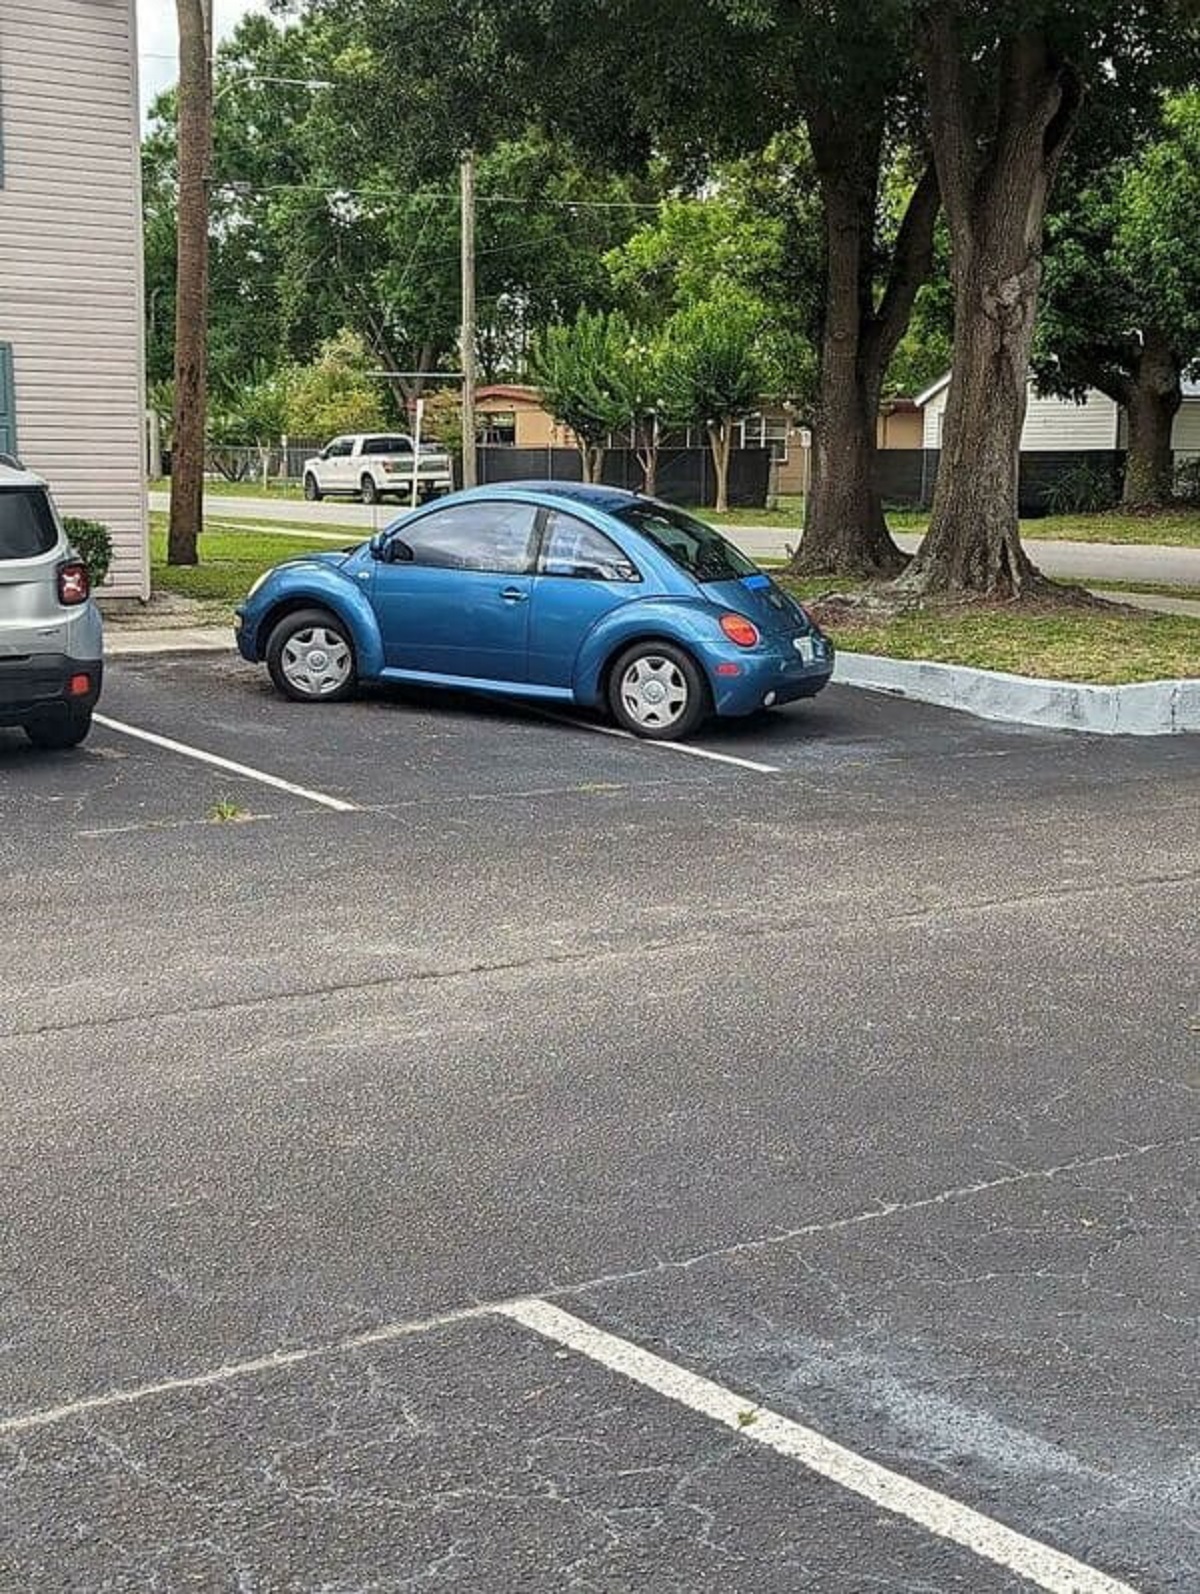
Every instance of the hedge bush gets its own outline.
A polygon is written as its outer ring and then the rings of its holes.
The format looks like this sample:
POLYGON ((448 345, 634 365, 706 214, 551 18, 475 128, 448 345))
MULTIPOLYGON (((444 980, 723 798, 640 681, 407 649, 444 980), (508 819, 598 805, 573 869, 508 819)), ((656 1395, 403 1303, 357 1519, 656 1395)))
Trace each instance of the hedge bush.
POLYGON ((99 587, 105 579, 111 564, 113 550, 111 533, 105 525, 95 521, 72 517, 64 517, 64 526, 71 543, 87 567, 92 587, 99 587))

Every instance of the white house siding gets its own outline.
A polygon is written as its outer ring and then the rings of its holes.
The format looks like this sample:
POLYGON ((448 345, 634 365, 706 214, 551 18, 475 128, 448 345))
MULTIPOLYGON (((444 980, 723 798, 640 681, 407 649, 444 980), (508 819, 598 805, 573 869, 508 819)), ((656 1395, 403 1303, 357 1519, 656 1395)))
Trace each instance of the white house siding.
MULTIPOLYGON (((1114 401, 1091 389, 1083 403, 1036 395, 1031 386, 1028 395, 1026 416, 1020 444, 1022 451, 1047 452, 1086 450, 1111 450, 1117 448, 1118 408, 1114 401)), ((943 418, 949 391, 947 384, 932 395, 923 406, 923 446, 927 449, 940 450, 943 418)))
POLYGON ((1175 452, 1200 457, 1200 391, 1193 396, 1186 396, 1175 419, 1172 432, 1172 445, 1175 452))
POLYGON ((115 556, 108 590, 114 595, 146 597, 149 583, 142 421, 144 410, 141 210, 134 0, 0 0, 0 128, 3 145, 3 186, 0 190, 0 342, 12 345, 17 447, 24 463, 49 478, 63 513, 103 520, 114 534, 115 556))

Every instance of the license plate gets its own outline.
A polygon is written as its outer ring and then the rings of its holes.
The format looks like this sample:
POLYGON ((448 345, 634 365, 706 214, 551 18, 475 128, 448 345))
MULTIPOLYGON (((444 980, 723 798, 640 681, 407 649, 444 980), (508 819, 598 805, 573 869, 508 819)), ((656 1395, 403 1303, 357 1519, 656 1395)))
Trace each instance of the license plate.
POLYGON ((793 645, 805 664, 810 664, 814 661, 815 653, 813 639, 807 635, 793 638, 793 645))

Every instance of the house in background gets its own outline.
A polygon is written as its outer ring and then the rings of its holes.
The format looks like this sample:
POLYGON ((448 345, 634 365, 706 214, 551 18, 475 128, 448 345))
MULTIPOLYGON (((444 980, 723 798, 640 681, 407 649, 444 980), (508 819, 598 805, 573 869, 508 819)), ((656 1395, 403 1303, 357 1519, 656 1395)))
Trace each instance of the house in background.
MULTIPOLYGON (((1115 487, 1119 484, 1127 441, 1127 421, 1123 408, 1098 390, 1089 388, 1082 402, 1038 394, 1030 381, 1021 444, 1022 504, 1033 511, 1044 506, 1044 494, 1065 471, 1084 464, 1111 476, 1115 487)), ((927 498, 931 494, 942 437, 950 379, 948 372, 914 399, 923 419, 921 442, 927 498)), ((1200 457, 1200 382, 1183 382, 1183 402, 1172 426, 1172 444, 1177 464, 1200 457)))
MULTIPOLYGON (((571 431, 559 425, 543 407, 538 389, 524 384, 497 384, 479 388, 476 397, 483 447, 534 450, 572 449, 575 445, 571 431)), ((765 400, 760 410, 738 422, 734 450, 767 450, 771 459, 771 491, 775 494, 801 494, 807 490, 810 476, 810 432, 791 407, 765 400)), ((886 401, 881 407, 877 427, 877 442, 879 449, 922 450, 922 413, 913 399, 899 398, 886 401)), ((691 427, 680 436, 677 446, 699 449, 707 446, 698 428, 691 427)), ((548 453, 546 469, 553 469, 553 455, 548 453)))
POLYGON ((0 0, 0 447, 48 479, 63 513, 103 521, 114 535, 114 559, 106 594, 143 598, 149 595, 147 508, 143 453, 144 378, 140 133, 134 0, 0 0))

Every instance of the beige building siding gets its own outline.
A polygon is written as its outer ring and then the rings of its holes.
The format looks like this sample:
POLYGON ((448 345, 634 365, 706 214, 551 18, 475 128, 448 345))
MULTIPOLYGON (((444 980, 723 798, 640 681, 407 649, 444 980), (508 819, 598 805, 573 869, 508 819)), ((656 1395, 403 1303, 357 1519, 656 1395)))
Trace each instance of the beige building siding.
POLYGON ((114 533, 115 557, 106 593, 147 597, 149 584, 143 445, 144 408, 141 207, 134 0, 0 0, 0 127, 3 137, 3 186, 0 190, 0 341, 12 346, 17 447, 24 464, 48 477, 62 512, 102 520, 114 533))

